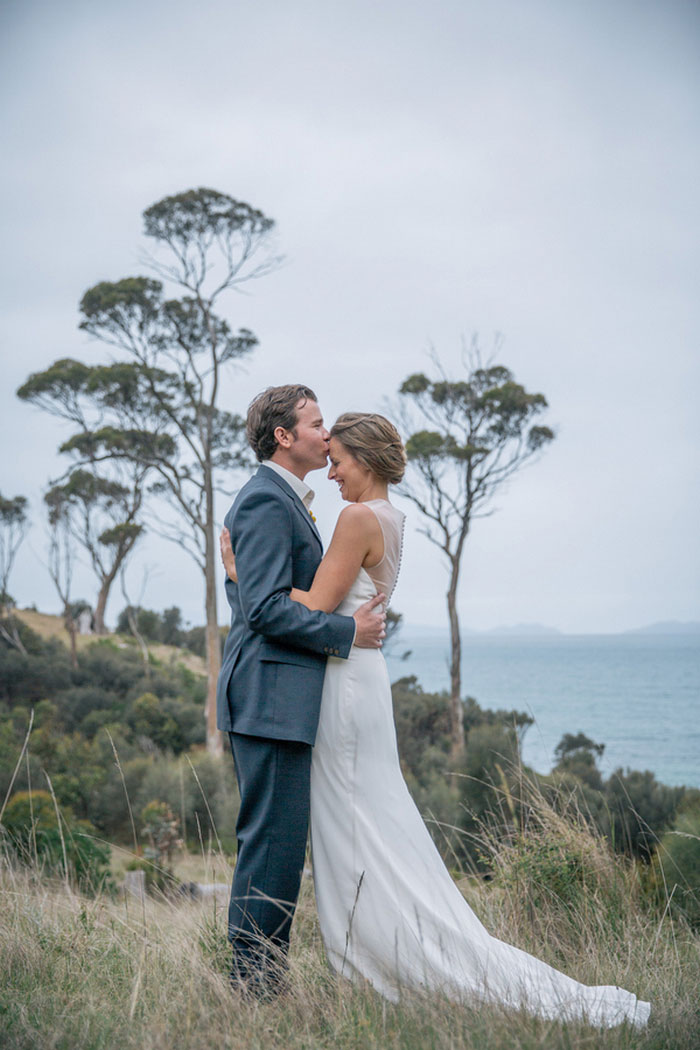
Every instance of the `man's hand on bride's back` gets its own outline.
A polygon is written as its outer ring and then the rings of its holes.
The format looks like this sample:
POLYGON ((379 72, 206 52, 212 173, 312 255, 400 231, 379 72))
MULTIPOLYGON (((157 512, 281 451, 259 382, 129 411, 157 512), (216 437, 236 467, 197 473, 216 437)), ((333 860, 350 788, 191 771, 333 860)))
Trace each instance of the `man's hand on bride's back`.
POLYGON ((378 608, 386 600, 386 596, 380 593, 364 604, 355 612, 353 617, 356 623, 356 632, 354 645, 363 648, 380 648, 386 633, 386 614, 383 608, 378 608))
POLYGON ((220 535, 220 549, 222 562, 229 578, 234 582, 237 582, 237 578, 235 556, 232 547, 230 534, 228 529, 224 527, 220 535))

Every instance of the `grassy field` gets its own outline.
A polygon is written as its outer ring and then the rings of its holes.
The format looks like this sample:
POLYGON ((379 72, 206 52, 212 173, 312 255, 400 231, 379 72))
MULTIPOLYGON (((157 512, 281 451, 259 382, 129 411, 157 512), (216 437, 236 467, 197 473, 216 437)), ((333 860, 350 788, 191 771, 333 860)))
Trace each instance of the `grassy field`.
MULTIPOLYGON (((100 895, 94 898, 79 896, 66 885, 4 861, 1 874, 0 951, 0 1044, 7 1050, 129 1050, 209 1050, 213 1046, 234 1050, 361 1050, 461 1050, 613 1050, 696 1050, 700 1045, 700 938, 682 926, 647 910, 640 898, 635 870, 610 856, 579 829, 559 828, 587 855, 589 876, 581 893, 563 906, 561 898, 543 896, 537 849, 502 853, 498 877, 488 884, 464 878, 459 885, 488 928, 497 936, 533 952, 586 983, 618 983, 653 1002, 652 1021, 644 1032, 625 1026, 603 1031, 581 1024, 551 1023, 491 1008, 474 1009, 408 992, 398 1006, 383 1001, 368 987, 353 986, 331 973, 326 964, 315 915, 312 880, 304 878, 291 955, 291 980, 288 992, 272 1003, 249 1002, 229 987, 226 977, 229 962, 223 909, 213 904, 100 895)), ((182 855, 175 869, 180 878, 228 881, 231 861, 214 855, 182 855)), ((114 869, 123 870, 125 854, 115 851, 114 869)))

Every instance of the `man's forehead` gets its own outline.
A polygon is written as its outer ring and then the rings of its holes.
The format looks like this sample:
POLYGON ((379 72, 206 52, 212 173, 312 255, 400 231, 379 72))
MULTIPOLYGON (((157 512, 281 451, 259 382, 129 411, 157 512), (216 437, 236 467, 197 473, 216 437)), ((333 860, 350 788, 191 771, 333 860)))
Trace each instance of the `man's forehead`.
POLYGON ((302 415, 310 420, 322 420, 322 414, 318 403, 309 399, 299 400, 296 406, 297 417, 302 415))

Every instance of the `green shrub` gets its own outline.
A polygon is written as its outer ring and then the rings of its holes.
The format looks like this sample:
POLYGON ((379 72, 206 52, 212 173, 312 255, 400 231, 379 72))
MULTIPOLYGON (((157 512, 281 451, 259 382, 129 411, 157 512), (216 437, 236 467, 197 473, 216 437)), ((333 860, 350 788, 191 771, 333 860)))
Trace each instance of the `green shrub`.
POLYGON ((686 789, 682 787, 671 787, 660 783, 650 771, 625 770, 617 769, 605 783, 605 795, 606 807, 603 815, 604 821, 601 829, 613 844, 616 850, 649 861, 661 836, 672 824, 685 796, 686 789))
POLYGON ((169 867, 172 861, 173 852, 182 846, 179 829, 179 822, 167 804, 157 800, 152 800, 142 809, 141 818, 143 825, 141 834, 148 839, 149 844, 145 852, 148 858, 157 861, 159 865, 169 867))
POLYGON ((169 697, 159 698, 152 692, 146 692, 132 701, 127 712, 127 720, 137 737, 148 739, 161 750, 178 754, 194 743, 203 743, 205 726, 201 706, 190 703, 182 699, 169 697))
POLYGON ((541 793, 537 785, 526 781, 523 787, 523 825, 508 839, 503 837, 501 828, 494 826, 484 828, 483 843, 490 854, 495 883, 503 889, 515 915, 528 916, 528 933, 559 946, 559 951, 568 951, 605 931, 622 931, 630 910, 640 902, 640 882, 633 861, 614 857, 608 844, 580 814, 574 815, 570 810, 564 817, 541 793))
POLYGON ((680 813, 672 830, 664 835, 658 848, 657 861, 663 875, 666 891, 671 895, 671 905, 675 912, 684 916, 689 923, 696 928, 700 928, 700 806, 696 805, 680 813))
POLYGON ((14 855, 21 863, 35 866, 43 873, 54 876, 67 877, 83 892, 97 892, 105 888, 111 889, 110 866, 110 847, 94 838, 94 828, 86 821, 76 821, 68 808, 60 812, 60 826, 53 800, 47 791, 21 792, 15 793, 8 803, 3 818, 6 842, 14 855))
POLYGON ((164 801, 180 819, 182 835, 190 847, 198 851, 202 848, 216 849, 220 841, 225 850, 234 851, 236 842, 235 829, 239 800, 232 760, 226 754, 220 760, 202 751, 195 751, 175 759, 168 756, 153 756, 144 769, 142 780, 131 797, 134 812, 139 812, 154 798, 164 801))

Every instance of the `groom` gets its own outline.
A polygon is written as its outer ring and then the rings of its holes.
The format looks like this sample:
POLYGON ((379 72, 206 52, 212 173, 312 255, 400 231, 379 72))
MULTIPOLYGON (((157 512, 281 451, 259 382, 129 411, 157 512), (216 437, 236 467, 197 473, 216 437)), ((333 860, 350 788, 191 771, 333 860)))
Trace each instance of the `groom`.
POLYGON ((314 392, 303 385, 290 385, 266 389, 249 406, 246 436, 261 466, 241 490, 225 519, 236 556, 238 584, 226 578, 226 594, 232 611, 217 690, 217 727, 229 734, 241 799, 237 828, 238 851, 229 910, 229 936, 233 950, 232 980, 241 981, 254 995, 275 992, 282 974, 303 869, 308 828, 311 755, 318 723, 326 657, 348 658, 352 644, 366 648, 381 647, 386 616, 375 609, 384 597, 379 594, 350 617, 313 611, 289 599, 291 587, 309 590, 324 551, 310 508, 314 493, 303 480, 308 472, 326 466, 330 441, 314 392))

